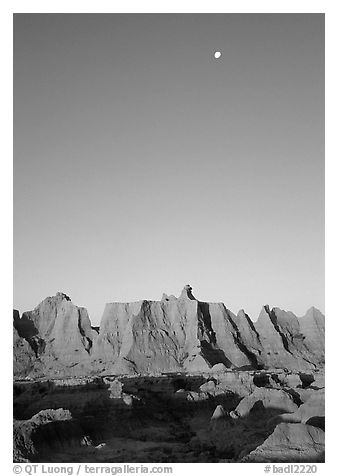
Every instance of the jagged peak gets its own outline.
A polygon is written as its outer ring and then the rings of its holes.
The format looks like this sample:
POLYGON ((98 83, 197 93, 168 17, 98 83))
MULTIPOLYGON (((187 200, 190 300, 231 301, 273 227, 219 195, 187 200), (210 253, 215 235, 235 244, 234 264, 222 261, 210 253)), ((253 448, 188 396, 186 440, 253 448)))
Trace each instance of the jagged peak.
MULTIPOLYGON (((59 306, 63 301, 70 302, 71 302, 71 298, 66 294, 62 292, 57 292, 56 294, 52 296, 48 296, 39 303, 34 309, 34 311, 35 311, 39 310, 41 306, 50 305, 48 304, 54 303, 59 306)), ((29 313, 32 311, 25 311, 24 315, 25 314, 29 313)))
POLYGON ((19 320, 20 320, 20 314, 18 310, 14 309, 13 310, 13 321, 15 322, 19 320))
POLYGON ((165 293, 163 293, 162 296, 161 301, 173 301, 177 300, 176 296, 172 295, 168 295, 165 293))
POLYGON ((58 298, 63 299, 61 300, 71 301, 71 298, 69 296, 62 292, 57 292, 55 297, 58 298))
POLYGON ((196 300, 192 293, 192 287, 188 284, 186 285, 185 285, 183 289, 179 298, 180 299, 185 299, 196 300))
POLYGON ((324 315, 319 309, 314 306, 311 306, 306 312, 304 317, 307 316, 315 314, 319 314, 323 316, 324 318, 324 315))
POLYGON ((313 311, 317 312, 321 312, 319 309, 314 306, 312 306, 306 311, 309 312, 315 312, 313 311))
POLYGON ((268 304, 264 304, 266 305, 263 305, 258 317, 258 320, 264 319, 267 317, 265 316, 270 316, 271 312, 270 307, 268 304))
POLYGON ((270 319, 271 317, 271 312, 270 307, 268 304, 264 304, 266 305, 263 305, 258 317, 257 322, 261 322, 267 319, 270 319))

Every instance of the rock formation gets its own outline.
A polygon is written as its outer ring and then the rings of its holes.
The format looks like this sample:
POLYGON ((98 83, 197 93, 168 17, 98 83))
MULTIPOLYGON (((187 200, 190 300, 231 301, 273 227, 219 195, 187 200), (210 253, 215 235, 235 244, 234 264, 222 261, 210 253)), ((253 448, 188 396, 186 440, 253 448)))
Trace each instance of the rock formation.
POLYGON ((50 447, 56 444, 59 446, 63 443, 64 447, 70 445, 71 436, 78 434, 77 439, 80 445, 81 430, 75 423, 67 424, 72 420, 72 416, 69 411, 62 408, 56 410, 50 409, 42 410, 31 418, 23 421, 14 420, 13 425, 13 459, 17 462, 25 462, 34 461, 40 455, 36 447, 38 442, 40 443, 46 440, 44 444, 50 447), (60 432, 60 426, 66 430, 60 432))
POLYGON ((67 295, 59 293, 42 301, 33 311, 24 312, 20 318, 19 311, 14 311, 13 356, 14 378, 14 462, 70 462, 74 461, 113 462, 319 462, 324 460, 324 316, 313 307, 300 318, 288 311, 264 306, 257 322, 253 323, 243 309, 234 315, 223 303, 201 302, 194 297, 191 286, 186 285, 178 298, 164 294, 161 300, 106 304, 100 326, 93 329, 86 309, 73 304, 67 295))
POLYGON ((304 335, 301 333, 299 321, 295 315, 291 312, 282 311, 278 308, 271 309, 266 305, 262 310, 255 326, 259 335, 262 346, 262 352, 260 359, 268 368, 281 367, 291 369, 308 369, 315 368, 318 361, 318 356, 310 352, 304 344, 304 335))
POLYGON ((274 462, 324 462, 324 453, 325 433, 320 429, 310 425, 299 424, 280 423, 275 429, 273 433, 265 440, 263 444, 258 447, 242 459, 242 462, 263 462, 267 463, 274 462))
POLYGON ((298 408, 290 394, 285 391, 271 388, 258 387, 248 396, 244 397, 234 411, 232 415, 236 418, 247 416, 253 408, 258 406, 257 403, 260 402, 259 408, 263 408, 271 410, 278 410, 279 412, 292 413, 298 410, 298 408))
POLYGON ((35 353, 32 347, 29 343, 24 337, 20 336, 16 328, 16 325, 19 319, 19 312, 16 310, 14 310, 13 317, 13 325, 14 323, 13 332, 13 367, 14 375, 22 375, 33 370, 33 366, 36 359, 35 353))
MULTIPOLYGON (((42 374, 61 374, 67 369, 73 369, 73 374, 82 373, 88 362, 91 349, 97 334, 92 328, 86 309, 74 305, 68 296, 62 293, 57 293, 56 296, 46 298, 32 311, 24 312, 20 318, 16 315, 14 321, 14 328, 21 341, 29 345, 30 368, 42 374)), ((25 373, 21 364, 20 374, 25 373)), ((27 364, 26 373, 30 370, 27 364)), ((18 348, 18 338, 16 348, 18 348)))
POLYGON ((132 303, 107 303, 98 330, 92 327, 86 309, 75 306, 67 295, 59 293, 42 301, 33 311, 24 312, 20 318, 17 311, 14 317, 14 374, 19 377, 32 376, 75 376, 97 374, 150 374, 166 372, 212 372, 217 369, 274 368, 286 368, 290 370, 312 370, 324 364, 324 315, 312 307, 305 316, 298 318, 291 312, 264 306, 257 322, 253 323, 248 315, 242 309, 236 316, 222 303, 210 303, 199 301, 193 295, 191 286, 186 285, 178 298, 164 294, 161 301, 144 300, 132 303))
MULTIPOLYGON (((59 462, 85 461, 100 462, 236 462, 243 461, 318 462, 323 461, 324 441, 324 390, 312 384, 303 389, 299 387, 301 373, 284 371, 244 371, 226 370, 222 373, 169 374, 158 376, 107 376, 14 382, 14 461, 59 462), (311 394, 304 399, 301 390, 305 390, 311 394), (230 378, 236 375, 242 378, 230 378)), ((319 377, 324 373, 315 370, 312 377, 319 377)))
POLYGON ((320 311, 313 307, 311 307, 304 316, 299 318, 300 333, 304 336, 304 345, 313 356, 314 354, 317 358, 317 362, 320 364, 324 363, 325 359, 325 324, 324 315, 320 311))

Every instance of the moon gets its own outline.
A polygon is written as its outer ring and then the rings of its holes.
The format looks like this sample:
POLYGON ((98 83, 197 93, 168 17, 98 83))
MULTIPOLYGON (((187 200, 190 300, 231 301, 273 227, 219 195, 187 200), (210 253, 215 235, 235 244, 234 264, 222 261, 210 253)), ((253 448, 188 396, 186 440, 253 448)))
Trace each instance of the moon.
POLYGON ((215 51, 214 53, 214 57, 215 59, 219 59, 220 58, 222 53, 219 51, 215 51))

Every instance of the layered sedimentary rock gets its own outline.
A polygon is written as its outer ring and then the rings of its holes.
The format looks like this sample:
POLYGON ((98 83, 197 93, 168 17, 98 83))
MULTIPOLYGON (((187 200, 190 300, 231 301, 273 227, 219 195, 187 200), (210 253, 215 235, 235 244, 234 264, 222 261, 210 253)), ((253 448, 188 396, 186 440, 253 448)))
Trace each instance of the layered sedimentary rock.
POLYGON ((242 462, 296 462, 324 462, 325 435, 324 431, 311 425, 298 424, 280 423, 262 445, 258 447, 248 455, 243 458, 242 462))
POLYGON ((32 347, 29 343, 25 338, 20 336, 15 326, 19 319, 19 312, 16 310, 14 310, 13 315, 13 322, 14 326, 13 331, 13 367, 14 375, 18 375, 25 374, 33 369, 33 366, 36 359, 35 353, 32 347))
MULTIPOLYGON (((34 370, 43 373, 62 373, 65 369, 73 368, 73 373, 77 374, 79 369, 80 374, 89 362, 89 354, 97 334, 92 328, 86 309, 74 305, 68 296, 62 293, 57 293, 56 296, 46 298, 32 311, 24 312, 20 319, 17 315, 14 321, 15 333, 29 345, 31 361, 34 370)), ((25 369, 21 368, 21 374, 25 369)))
POLYGON ((299 318, 300 333, 304 336, 304 345, 312 355, 316 355, 318 364, 324 363, 325 357, 325 324, 324 315, 320 311, 313 307, 311 307, 303 317, 299 318))
POLYGON ((111 368, 117 372, 152 372, 179 371, 183 369, 191 371, 202 371, 207 370, 217 363, 222 363, 227 367, 237 367, 253 364, 245 348, 238 345, 239 333, 234 322, 236 316, 221 303, 206 303, 197 301, 192 295, 190 286, 186 286, 179 298, 164 296, 161 301, 144 301, 128 304, 117 303, 107 304, 104 313, 100 327, 100 331, 93 354, 96 363, 104 363, 105 368, 111 368))
POLYGON ((269 306, 264 306, 255 326, 259 334, 263 349, 263 351, 261 359, 265 366, 272 367, 282 366, 286 368, 297 369, 312 369, 324 362, 324 316, 317 310, 312 307, 304 317, 298 318, 291 312, 282 310, 278 308, 269 309, 269 306))
POLYGON ((101 373, 127 374, 140 373, 183 372, 212 372, 220 367, 233 369, 258 368, 283 368, 301 370, 315 369, 324 363, 324 315, 312 307, 304 317, 298 318, 292 313, 264 306, 257 322, 253 323, 248 315, 242 309, 236 316, 222 303, 210 303, 198 301, 192 293, 192 288, 187 284, 178 298, 164 294, 160 302, 144 300, 133 303, 111 303, 106 305, 99 329, 92 328, 86 309, 74 305, 68 296, 62 293, 46 299, 32 311, 24 312, 21 318, 16 314, 14 320, 14 371, 17 376, 36 375, 85 375, 101 373))
POLYGON ((197 324, 197 301, 190 299, 186 293, 178 299, 174 298, 165 298, 160 302, 144 301, 129 304, 117 303, 107 304, 101 321, 100 331, 96 346, 93 352, 94 364, 102 364, 107 369, 112 369, 118 373, 166 371, 178 371, 182 369, 182 364, 187 357, 198 353, 197 324))

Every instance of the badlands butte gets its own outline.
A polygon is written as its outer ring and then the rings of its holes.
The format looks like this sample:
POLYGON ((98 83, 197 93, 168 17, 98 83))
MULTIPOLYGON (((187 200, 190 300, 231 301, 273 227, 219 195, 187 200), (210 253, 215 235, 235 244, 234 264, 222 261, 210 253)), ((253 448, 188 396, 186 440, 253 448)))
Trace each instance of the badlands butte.
POLYGON ((319 462, 324 460, 324 315, 312 306, 302 318, 288 311, 264 305, 256 323, 242 310, 235 315, 222 303, 202 302, 195 298, 190 286, 186 285, 179 297, 164 295, 160 301, 143 300, 131 303, 107 303, 99 327, 92 326, 86 309, 75 305, 66 294, 59 293, 42 301, 34 310, 23 312, 14 311, 13 358, 14 382, 14 461, 51 462, 265 462, 319 462))

